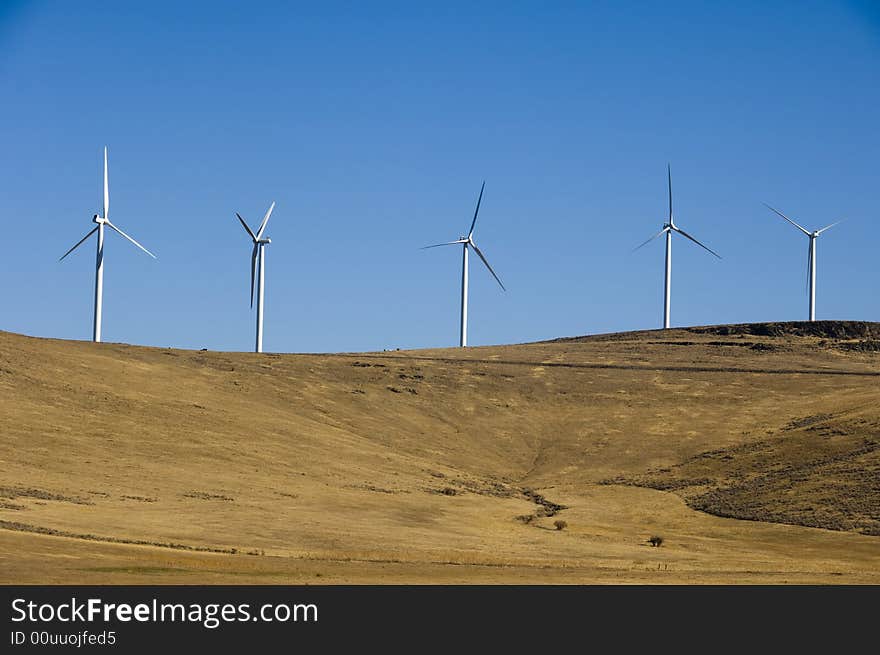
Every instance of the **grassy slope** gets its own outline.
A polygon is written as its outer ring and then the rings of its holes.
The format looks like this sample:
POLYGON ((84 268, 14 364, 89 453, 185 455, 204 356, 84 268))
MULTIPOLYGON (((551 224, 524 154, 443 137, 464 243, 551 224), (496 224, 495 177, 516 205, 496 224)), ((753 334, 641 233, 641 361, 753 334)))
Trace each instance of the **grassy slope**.
POLYGON ((349 355, 263 355, 181 351, 34 339, 0 332, 0 578, 0 582, 880 582, 880 513, 877 489, 880 362, 877 324, 834 324, 823 328, 747 326, 622 334, 517 346, 349 355), (644 543, 653 533, 665 537, 660 549, 644 543), (569 524, 563 532, 552 529, 557 518, 569 524))

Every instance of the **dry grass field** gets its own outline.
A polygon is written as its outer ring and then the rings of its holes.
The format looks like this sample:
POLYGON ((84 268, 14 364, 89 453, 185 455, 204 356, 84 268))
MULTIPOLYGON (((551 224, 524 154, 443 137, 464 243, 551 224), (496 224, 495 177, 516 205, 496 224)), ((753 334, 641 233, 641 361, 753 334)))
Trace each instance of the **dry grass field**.
POLYGON ((605 335, 512 346, 334 355, 284 355, 205 352, 38 339, 0 332, 0 583, 317 583, 880 583, 880 324, 828 322, 727 326, 605 335))

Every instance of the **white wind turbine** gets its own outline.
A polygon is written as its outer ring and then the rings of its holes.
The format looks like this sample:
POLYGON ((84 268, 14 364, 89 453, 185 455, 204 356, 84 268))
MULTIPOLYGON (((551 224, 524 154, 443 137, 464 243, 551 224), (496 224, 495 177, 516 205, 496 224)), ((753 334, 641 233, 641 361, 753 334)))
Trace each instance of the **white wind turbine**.
POLYGON ((449 245, 462 244, 463 248, 462 273, 461 306, 460 346, 465 347, 467 343, 468 282, 468 250, 471 246, 504 291, 506 290, 503 284, 488 262, 482 251, 478 248, 473 239, 473 233, 478 214, 485 185, 485 181, 483 181, 472 222, 467 237, 463 236, 455 241, 427 246, 421 249, 432 248, 449 245))
POLYGON ((253 247, 251 265, 251 308, 253 308, 255 276, 257 279, 257 307, 255 352, 259 353, 263 352, 263 318, 264 296, 265 262, 265 246, 271 243, 271 239, 262 237, 270 216, 275 206, 274 200, 265 215, 256 234, 250 228, 241 216, 236 212, 237 217, 253 242, 253 247), (259 273, 257 277, 257 267, 259 261, 259 273))
POLYGON ((809 304, 809 321, 815 321, 816 266, 816 240, 821 233, 843 221, 838 221, 818 230, 811 232, 766 203, 763 204, 768 208, 793 225, 806 235, 809 239, 808 264, 809 304))
POLYGON ((668 222, 664 224, 663 229, 634 249, 638 250, 660 236, 666 235, 665 289, 664 294, 664 328, 670 328, 671 290, 672 244, 672 233, 675 232, 690 240, 720 259, 719 255, 680 228, 674 223, 673 210, 671 176, 671 165, 668 165, 669 209, 668 222))
POLYGON ((89 238, 93 234, 97 231, 97 246, 95 292, 93 332, 93 342, 101 342, 104 256, 104 229, 105 225, 113 230, 156 260, 156 256, 112 223, 109 219, 108 149, 104 147, 104 155, 103 200, 103 216, 94 215, 93 220, 97 225, 59 259, 60 262, 89 238))

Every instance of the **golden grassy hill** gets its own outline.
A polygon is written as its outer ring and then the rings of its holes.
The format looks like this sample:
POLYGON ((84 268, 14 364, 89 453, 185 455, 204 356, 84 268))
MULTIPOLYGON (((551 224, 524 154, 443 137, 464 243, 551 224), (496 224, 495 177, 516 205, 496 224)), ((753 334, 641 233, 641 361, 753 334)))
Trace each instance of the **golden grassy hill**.
POLYGON ((362 354, 288 355, 200 352, 40 339, 0 333, 0 583, 605 583, 880 583, 880 324, 824 322, 727 326, 605 335, 525 345, 362 354), (651 536, 663 537, 659 548, 647 543, 651 536))

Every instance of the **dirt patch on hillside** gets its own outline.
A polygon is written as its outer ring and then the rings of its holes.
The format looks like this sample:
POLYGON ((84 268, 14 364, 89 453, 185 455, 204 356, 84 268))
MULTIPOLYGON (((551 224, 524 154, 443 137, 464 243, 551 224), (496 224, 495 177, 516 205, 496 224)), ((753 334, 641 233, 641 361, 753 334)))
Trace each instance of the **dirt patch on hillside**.
POLYGON ((0 520, 0 529, 46 535, 73 538, 83 540, 122 544, 151 546, 179 550, 232 554, 237 552, 233 549, 229 549, 190 545, 179 543, 120 538, 112 536, 104 536, 87 533, 79 533, 16 522, 0 520))
POLYGON ((70 496, 31 487, 0 487, 0 498, 14 500, 18 498, 23 498, 71 503, 81 505, 93 505, 94 503, 87 499, 76 496, 70 496))
POLYGON ((705 452, 676 466, 652 471, 644 475, 606 480, 604 484, 625 484, 675 492, 695 509, 723 517, 807 526, 880 536, 880 423, 860 419, 842 421, 825 414, 791 421, 776 437, 732 448, 705 452))
MULTIPOLYGON (((863 321, 832 321, 802 321, 715 325, 638 331, 565 337, 548 340, 538 343, 575 343, 587 341, 600 342, 633 341, 643 341, 653 338, 685 333, 704 335, 735 336, 780 337, 792 336, 839 340, 849 340, 862 339, 877 342, 880 338, 880 323, 863 321)), ((738 343, 728 342, 707 344, 703 342, 677 342, 681 345, 745 345, 738 343)), ((671 342, 667 341, 656 342, 664 344, 671 342)))
POLYGON ((880 323, 859 321, 817 321, 811 322, 804 321, 800 322, 779 322, 692 327, 685 330, 696 334, 739 335, 748 335, 774 337, 788 336, 809 337, 844 340, 861 339, 880 339, 880 323))

